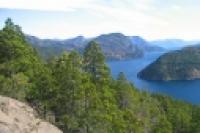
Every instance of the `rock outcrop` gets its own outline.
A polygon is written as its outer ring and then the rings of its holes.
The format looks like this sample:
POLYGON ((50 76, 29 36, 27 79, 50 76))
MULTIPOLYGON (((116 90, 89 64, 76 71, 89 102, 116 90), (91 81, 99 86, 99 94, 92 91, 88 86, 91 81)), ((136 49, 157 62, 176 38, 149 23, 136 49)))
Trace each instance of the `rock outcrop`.
POLYGON ((0 133, 63 133, 58 128, 54 126, 49 123, 37 118, 34 114, 35 114, 33 109, 24 103, 18 101, 7 97, 0 96, 0 133))

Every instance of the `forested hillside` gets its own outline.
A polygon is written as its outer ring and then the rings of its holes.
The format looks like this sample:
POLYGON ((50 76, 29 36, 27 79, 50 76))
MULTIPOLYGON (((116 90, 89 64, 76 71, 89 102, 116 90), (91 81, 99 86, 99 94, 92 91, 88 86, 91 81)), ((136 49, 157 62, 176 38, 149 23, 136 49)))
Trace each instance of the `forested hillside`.
POLYGON ((0 32, 0 94, 8 96, 28 103, 36 109, 41 118, 48 120, 60 128, 65 133, 200 133, 200 110, 199 106, 195 106, 190 104, 174 100, 166 96, 154 95, 145 92, 141 92, 135 88, 133 84, 129 83, 123 73, 120 73, 116 80, 111 77, 110 71, 105 63, 105 59, 100 47, 95 41, 89 42, 82 55, 75 51, 61 54, 62 56, 51 59, 46 63, 42 61, 35 51, 25 39, 25 37, 19 26, 13 24, 11 19, 6 20, 5 27, 0 32))
POLYGON ((186 47, 180 50, 173 51, 166 53, 158 58, 157 60, 148 66, 139 73, 138 76, 143 79, 150 80, 190 80, 199 79, 200 77, 200 48, 196 46, 192 47, 186 47))

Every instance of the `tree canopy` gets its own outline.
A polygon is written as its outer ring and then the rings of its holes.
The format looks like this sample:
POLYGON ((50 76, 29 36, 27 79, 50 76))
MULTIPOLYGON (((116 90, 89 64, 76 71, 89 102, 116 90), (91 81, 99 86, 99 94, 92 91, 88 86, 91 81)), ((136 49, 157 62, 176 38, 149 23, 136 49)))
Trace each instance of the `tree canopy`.
POLYGON ((56 57, 51 59, 47 62, 43 62, 32 47, 27 42, 21 28, 13 23, 11 19, 6 19, 5 26, 0 32, 0 94, 18 99, 19 100, 27 102, 36 109, 40 117, 53 123, 63 130, 64 133, 198 133, 200 130, 200 110, 199 106, 195 106, 187 103, 175 100, 169 97, 158 95, 153 95, 146 92, 142 92, 136 89, 133 84, 128 81, 123 73, 120 73, 116 80, 112 78, 110 71, 105 61, 104 56, 98 44, 93 41, 89 43, 82 56, 75 51, 62 53, 62 56, 56 57))

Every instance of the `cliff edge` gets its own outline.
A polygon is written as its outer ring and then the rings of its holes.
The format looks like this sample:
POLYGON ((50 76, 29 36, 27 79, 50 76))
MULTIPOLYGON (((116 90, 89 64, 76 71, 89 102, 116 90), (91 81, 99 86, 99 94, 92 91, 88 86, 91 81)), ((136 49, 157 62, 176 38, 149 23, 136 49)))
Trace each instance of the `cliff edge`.
POLYGON ((49 123, 37 118, 34 114, 34 110, 30 107, 24 103, 18 101, 7 97, 0 96, 0 133, 63 133, 58 128, 49 123))

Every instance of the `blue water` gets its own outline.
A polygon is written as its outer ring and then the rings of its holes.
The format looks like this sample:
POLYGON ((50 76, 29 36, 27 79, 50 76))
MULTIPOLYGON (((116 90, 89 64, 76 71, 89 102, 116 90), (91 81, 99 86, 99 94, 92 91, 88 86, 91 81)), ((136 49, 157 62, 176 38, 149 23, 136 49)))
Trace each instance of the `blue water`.
POLYGON ((200 80, 184 81, 147 81, 137 78, 137 73, 149 64, 156 60, 163 53, 159 52, 156 52, 152 53, 146 54, 144 58, 126 61, 114 61, 108 62, 109 67, 110 66, 113 77, 117 76, 119 72, 124 72, 128 80, 132 82, 138 89, 145 90, 154 93, 159 93, 171 96, 177 99, 181 100, 195 104, 200 104, 200 80))

